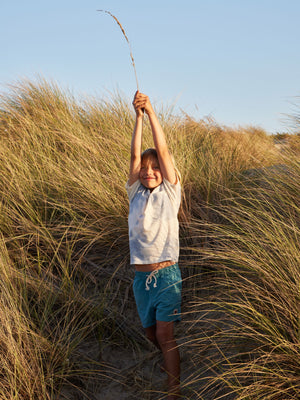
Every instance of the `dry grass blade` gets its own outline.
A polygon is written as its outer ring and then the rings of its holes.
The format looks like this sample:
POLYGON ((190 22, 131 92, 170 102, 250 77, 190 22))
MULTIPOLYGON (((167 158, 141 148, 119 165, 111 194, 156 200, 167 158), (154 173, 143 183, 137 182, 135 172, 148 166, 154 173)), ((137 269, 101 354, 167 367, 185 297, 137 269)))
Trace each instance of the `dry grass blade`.
POLYGON ((131 46, 130 42, 122 25, 115 15, 113 15, 110 11, 106 10, 97 10, 97 11, 106 13, 112 17, 117 23, 121 30, 128 44, 130 52, 130 55, 132 63, 134 70, 137 87, 137 90, 139 90, 139 86, 137 76, 136 68, 131 46))

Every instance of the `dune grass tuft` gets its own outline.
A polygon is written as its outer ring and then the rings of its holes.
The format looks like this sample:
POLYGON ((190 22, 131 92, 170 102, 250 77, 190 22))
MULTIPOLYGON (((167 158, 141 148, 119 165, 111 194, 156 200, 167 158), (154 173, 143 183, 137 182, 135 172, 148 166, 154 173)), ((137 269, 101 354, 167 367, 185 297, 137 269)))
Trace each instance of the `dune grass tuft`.
MULTIPOLYGON (((105 358, 106 349, 121 347, 132 352, 139 366, 143 364, 143 349, 147 345, 138 324, 131 287, 133 272, 129 265, 127 226, 128 203, 124 186, 127 179, 131 136, 134 125, 134 113, 131 105, 118 95, 108 100, 101 99, 79 100, 53 83, 42 80, 37 82, 25 81, 11 85, 10 92, 2 95, 0 101, 0 175, 1 211, 0 215, 1 321, 0 327, 1 399, 45 399, 68 398, 73 390, 85 397, 99 394, 108 381, 118 382, 136 398, 149 398, 152 384, 135 377, 131 382, 125 371, 109 364, 105 358)), ((180 213, 181 229, 181 265, 184 278, 184 311, 180 341, 183 353, 191 355, 182 385, 188 399, 295 399, 299 390, 299 296, 300 261, 299 240, 299 164, 297 135, 288 135, 278 144, 278 139, 257 128, 250 127, 235 129, 218 125, 213 119, 197 121, 186 115, 177 115, 157 110, 170 147, 182 176, 183 196, 180 213)), ((151 146, 150 126, 145 122, 145 147, 151 146)))

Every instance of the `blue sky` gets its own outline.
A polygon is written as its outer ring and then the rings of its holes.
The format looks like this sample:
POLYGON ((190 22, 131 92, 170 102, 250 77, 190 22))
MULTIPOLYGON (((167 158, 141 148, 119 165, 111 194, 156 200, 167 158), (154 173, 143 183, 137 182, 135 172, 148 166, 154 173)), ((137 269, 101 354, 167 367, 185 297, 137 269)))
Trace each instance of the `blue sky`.
POLYGON ((127 44, 117 24, 109 15, 97 12, 96 9, 106 9, 112 12, 121 22, 131 43, 136 66, 140 90, 149 95, 155 105, 174 106, 175 112, 182 110, 197 119, 211 116, 219 123, 234 127, 252 125, 264 128, 270 133, 283 132, 290 128, 286 115, 292 115, 300 93, 300 53, 299 49, 300 33, 300 0, 156 0, 145 2, 133 0, 53 0, 49 2, 38 0, 12 0, 1 3, 0 24, 0 40, 2 52, 0 67, 0 83, 2 92, 7 85, 24 78, 34 79, 38 74, 49 80, 54 80, 64 89, 70 89, 75 95, 103 97, 116 90, 130 100, 136 89, 136 84, 127 44))

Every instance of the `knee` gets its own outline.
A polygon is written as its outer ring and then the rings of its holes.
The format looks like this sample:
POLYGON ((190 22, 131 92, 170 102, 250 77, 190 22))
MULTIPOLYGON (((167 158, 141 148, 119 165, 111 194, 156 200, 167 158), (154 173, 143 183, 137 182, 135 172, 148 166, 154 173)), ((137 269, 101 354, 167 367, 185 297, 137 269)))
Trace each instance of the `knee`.
POLYGON ((145 331, 147 339, 156 345, 157 345, 156 334, 156 327, 155 325, 150 327, 149 327, 145 329, 145 331))
POLYGON ((173 333, 168 329, 163 328, 165 327, 161 327, 156 329, 156 338, 158 342, 161 347, 164 347, 174 340, 174 338, 173 333))
POLYGON ((157 340, 154 332, 152 332, 146 331, 146 335, 147 339, 153 343, 156 343, 157 340))

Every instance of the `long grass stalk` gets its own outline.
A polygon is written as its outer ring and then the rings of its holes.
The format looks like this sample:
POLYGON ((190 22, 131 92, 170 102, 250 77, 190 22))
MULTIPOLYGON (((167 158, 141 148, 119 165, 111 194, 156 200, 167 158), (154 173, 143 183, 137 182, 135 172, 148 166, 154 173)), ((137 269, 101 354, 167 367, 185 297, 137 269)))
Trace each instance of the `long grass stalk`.
POLYGON ((111 16, 116 22, 120 28, 123 35, 128 44, 129 48, 131 61, 134 71, 137 88, 137 90, 139 90, 139 86, 136 69, 135 65, 135 61, 133 55, 131 45, 129 40, 126 34, 125 30, 120 22, 115 15, 113 15, 110 11, 106 10, 97 10, 97 11, 106 13, 107 14, 111 16))

